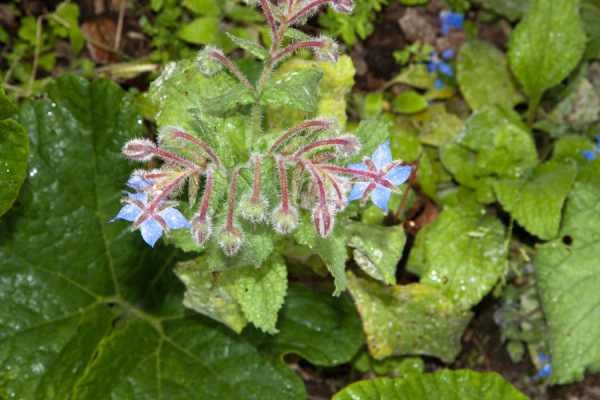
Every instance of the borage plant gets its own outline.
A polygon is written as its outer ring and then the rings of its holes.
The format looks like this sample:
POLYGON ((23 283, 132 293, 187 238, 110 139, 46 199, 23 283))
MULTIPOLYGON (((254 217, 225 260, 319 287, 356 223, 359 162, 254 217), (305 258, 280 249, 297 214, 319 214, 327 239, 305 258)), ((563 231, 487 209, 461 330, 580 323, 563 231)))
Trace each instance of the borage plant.
MULTIPOLYGON (((401 193, 397 186, 408 179, 412 169, 399 160, 393 161, 388 141, 382 144, 387 132, 381 124, 364 125, 357 130, 365 144, 362 148, 358 136, 341 132, 344 118, 318 116, 318 90, 323 71, 316 62, 300 69, 293 62, 280 66, 282 61, 300 49, 311 49, 320 62, 337 63, 338 55, 335 41, 327 37, 311 37, 291 27, 304 21, 325 3, 338 12, 351 13, 353 6, 352 0, 281 1, 276 4, 261 0, 261 4, 272 34, 272 42, 269 49, 233 36, 232 40, 263 63, 250 60, 231 61, 218 47, 206 46, 199 54, 195 63, 185 61, 168 66, 150 90, 159 107, 157 118, 159 130, 157 143, 146 139, 132 139, 124 145, 123 154, 132 160, 153 162, 156 158, 163 163, 148 170, 137 170, 127 183, 134 191, 121 200, 127 204, 116 217, 134 222, 131 230, 139 228, 146 242, 152 246, 163 233, 183 249, 205 252, 201 263, 194 263, 196 269, 226 270, 235 267, 280 265, 284 272, 274 279, 274 285, 284 287, 270 308, 263 311, 269 322, 262 323, 257 310, 255 318, 239 296, 234 296, 241 305, 245 318, 266 330, 274 331, 274 322, 287 285, 285 265, 278 252, 285 252, 286 244, 303 245, 311 252, 317 252, 336 278, 337 294, 345 288, 344 264, 346 260, 344 242, 329 243, 327 237, 333 233, 336 217, 345 221, 352 212, 341 214, 350 200, 361 199, 362 206, 370 196, 376 205, 386 211, 391 192, 401 193), (188 199, 188 210, 176 211, 186 182, 188 199), (189 228, 189 235, 171 234, 171 229, 189 228), (303 227, 312 219, 313 233, 303 227), (283 130, 278 128, 289 121, 296 121, 283 130), (202 201, 195 201, 202 191, 202 201), (373 127, 383 132, 372 132, 373 127)), ((204 313, 222 320, 207 303, 188 291, 187 304, 204 313)), ((180 266, 178 273, 189 289, 199 276, 180 266)), ((338 104, 338 114, 344 114, 343 101, 338 104)))

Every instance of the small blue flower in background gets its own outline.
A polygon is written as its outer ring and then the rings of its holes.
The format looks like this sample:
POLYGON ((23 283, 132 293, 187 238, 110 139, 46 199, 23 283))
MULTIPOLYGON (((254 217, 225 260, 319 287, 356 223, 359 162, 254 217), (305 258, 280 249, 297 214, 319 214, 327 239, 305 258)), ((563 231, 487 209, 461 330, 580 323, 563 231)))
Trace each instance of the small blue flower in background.
POLYGON ((464 16, 461 14, 444 10, 440 14, 439 19, 441 22, 441 30, 442 34, 447 35, 450 33, 450 29, 451 27, 458 30, 462 30, 463 25, 464 21, 464 16))
POLYGON ((585 157, 585 159, 589 162, 593 161, 596 157, 597 153, 600 153, 600 135, 598 135, 597 138, 597 147, 595 151, 593 150, 579 150, 581 154, 585 157))
POLYGON ((412 166, 398 166, 401 161, 393 161, 390 147, 389 140, 376 149, 371 158, 365 158, 365 162, 358 164, 348 164, 348 168, 377 175, 377 178, 369 177, 362 175, 356 175, 358 181, 353 187, 347 202, 361 198, 363 205, 369 195, 374 204, 386 212, 388 211, 387 204, 391 196, 392 190, 399 192, 396 187, 406 181, 410 177, 412 166))
POLYGON ((535 379, 539 379, 540 378, 549 376, 551 373, 551 365, 550 360, 546 357, 544 353, 539 353, 540 360, 544 363, 542 367, 538 373, 531 378, 535 379))
POLYGON ((118 219, 123 219, 134 223, 132 230, 140 228, 143 239, 152 247, 165 231, 168 237, 171 229, 190 228, 191 226, 182 214, 177 210, 172 207, 178 203, 160 201, 158 205, 154 210, 150 210, 150 206, 154 200, 148 201, 149 194, 139 193, 138 189, 140 188, 152 186, 140 177, 134 175, 128 180, 127 185, 135 189, 138 193, 131 193, 123 191, 127 196, 121 200, 127 204, 122 208, 114 219, 108 222, 113 222, 118 219))
MULTIPOLYGON (((454 73, 452 67, 443 60, 451 59, 454 55, 454 50, 449 49, 444 51, 439 56, 437 52, 433 52, 429 55, 431 56, 431 61, 427 64, 427 68, 428 72, 432 73, 436 73, 438 72, 449 77, 453 77, 454 73)), ((443 82, 439 78, 435 80, 434 88, 440 89, 444 87, 443 82)))

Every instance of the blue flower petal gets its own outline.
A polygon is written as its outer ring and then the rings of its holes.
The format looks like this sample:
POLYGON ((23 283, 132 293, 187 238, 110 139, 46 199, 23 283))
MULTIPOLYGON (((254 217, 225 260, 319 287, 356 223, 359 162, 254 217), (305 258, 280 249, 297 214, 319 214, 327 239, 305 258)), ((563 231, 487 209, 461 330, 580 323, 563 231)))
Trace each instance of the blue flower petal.
POLYGON ((549 364, 545 364, 542 368, 537 374, 533 376, 533 379, 540 379, 538 378, 549 376, 551 373, 551 365, 549 364))
POLYGON ((350 194, 348 198, 347 203, 354 200, 362 198, 363 195, 369 184, 368 182, 358 182, 360 183, 355 183, 350 194))
POLYGON ((446 21, 442 21, 441 29, 440 29, 442 34, 444 35, 448 35, 449 33, 449 25, 446 21))
POLYGON ((539 355, 540 361, 544 362, 548 361, 548 359, 544 353, 542 352, 540 352, 539 355))
POLYGON ((115 218, 109 221, 109 223, 114 221, 118 219, 123 219, 132 222, 136 220, 142 212, 140 208, 133 204, 126 204, 119 212, 115 218))
POLYGON ((600 135, 597 135, 597 151, 600 152, 600 135))
POLYGON ((444 62, 440 62, 438 65, 439 72, 442 74, 449 76, 454 76, 454 73, 451 66, 444 62))
POLYGON ((351 169, 365 172, 369 172, 367 165, 363 162, 364 163, 354 164, 349 163, 347 168, 351 169))
MULTIPOLYGON (((462 14, 453 12, 445 11, 440 12, 440 18, 443 25, 446 25, 447 30, 449 26, 457 29, 461 29, 464 23, 464 17, 462 14)), ((448 32, 443 32, 444 34, 448 34, 448 32)))
POLYGON ((167 225, 170 229, 190 228, 191 226, 182 214, 181 212, 173 208, 169 208, 159 213, 160 216, 166 221, 167 225))
POLYGON ((596 154, 592 151, 584 151, 580 150, 580 153, 585 157, 586 161, 590 162, 594 160, 596 156, 596 154))
POLYGON ((133 193, 133 194, 126 191, 121 191, 128 197, 130 197, 139 201, 146 205, 147 203, 147 195, 142 193, 133 193))
POLYGON ((156 221, 152 219, 149 219, 141 224, 141 233, 144 240, 147 243, 153 248, 157 240, 162 236, 163 230, 162 226, 156 221))
POLYGON ((372 156, 372 160, 379 171, 383 166, 393 161, 392 160, 392 156, 390 146, 390 142, 388 139, 384 144, 380 145, 374 152, 372 156))
POLYGON ((445 60, 449 59, 453 57, 455 53, 453 49, 450 49, 443 51, 441 54, 442 59, 446 59, 445 60))
POLYGON ((445 87, 444 83, 438 78, 435 82, 434 84, 434 88, 439 89, 441 89, 445 87))
POLYGON ((141 191, 140 190, 151 186, 151 184, 149 183, 140 176, 138 175, 132 175, 127 182, 126 185, 132 188, 137 191, 141 191))
POLYGON ((389 180, 393 184, 396 186, 400 185, 408 179, 410 175, 412 170, 412 166, 400 166, 394 168, 385 175, 385 178, 389 180))
POLYGON ((387 205, 391 196, 391 190, 382 186, 377 186, 371 193, 371 199, 374 204, 383 210, 387 212, 388 210, 387 205))
POLYGON ((437 69, 437 63, 433 61, 427 63, 427 69, 429 73, 434 73, 437 69))

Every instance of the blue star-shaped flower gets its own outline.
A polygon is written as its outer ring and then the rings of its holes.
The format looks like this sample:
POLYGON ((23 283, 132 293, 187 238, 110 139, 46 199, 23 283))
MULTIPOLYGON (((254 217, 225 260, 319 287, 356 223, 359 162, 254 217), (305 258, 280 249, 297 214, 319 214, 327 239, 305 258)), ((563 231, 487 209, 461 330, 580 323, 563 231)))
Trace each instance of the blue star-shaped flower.
POLYGON ((441 22, 441 31, 443 35, 448 35, 451 27, 461 31, 463 26, 464 20, 464 16, 458 13, 447 11, 442 11, 440 14, 439 19, 441 22))
POLYGON ((593 150, 580 150, 580 152, 585 158, 588 162, 589 162, 593 161, 596 157, 597 153, 600 153, 600 135, 598 135, 597 138, 597 147, 595 151, 593 150))
POLYGON ((391 196, 392 191, 399 192, 396 186, 402 184, 410 177, 412 166, 399 166, 400 161, 393 161, 389 143, 389 140, 376 149, 371 158, 365 158, 363 163, 357 164, 348 164, 348 168, 358 171, 364 172, 369 174, 356 174, 355 184, 348 198, 348 202, 362 198, 361 204, 364 204, 369 195, 374 204, 383 210, 388 211, 387 204, 391 196))
MULTIPOLYGON (((427 68, 428 72, 432 73, 436 73, 438 72, 449 77, 453 77, 454 73, 452 67, 443 60, 451 59, 454 55, 454 50, 449 49, 442 52, 440 57, 437 52, 430 53, 431 61, 427 64, 427 68)), ((439 78, 435 80, 434 88, 440 89, 444 87, 443 82, 439 78)))
POLYGON ((128 203, 121 209, 116 217, 108 222, 112 222, 118 219, 123 219, 127 221, 134 222, 132 230, 140 228, 143 239, 152 247, 162 235, 163 229, 169 237, 170 229, 191 228, 190 224, 180 212, 173 208, 177 203, 161 201, 156 208, 152 210, 150 206, 153 202, 148 200, 149 195, 140 193, 133 193, 123 192, 128 196, 121 200, 128 203))

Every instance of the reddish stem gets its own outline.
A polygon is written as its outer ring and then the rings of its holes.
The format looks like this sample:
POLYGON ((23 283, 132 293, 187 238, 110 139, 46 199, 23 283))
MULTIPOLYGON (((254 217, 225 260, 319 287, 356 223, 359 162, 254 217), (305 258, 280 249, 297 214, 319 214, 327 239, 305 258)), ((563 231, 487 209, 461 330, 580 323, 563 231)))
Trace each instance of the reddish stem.
POLYGON ((330 145, 347 145, 349 141, 344 139, 327 139, 329 140, 324 140, 316 142, 306 146, 298 151, 292 156, 294 157, 298 157, 307 152, 313 149, 321 146, 330 145))
POLYGON ((307 128, 316 126, 324 129, 330 125, 326 122, 321 120, 314 120, 312 121, 308 121, 304 123, 298 125, 291 129, 279 138, 273 145, 267 154, 271 156, 273 152, 286 140, 297 132, 307 128))
POLYGON ((228 203, 228 209, 226 229, 224 229, 228 232, 232 232, 234 230, 233 225, 233 216, 235 196, 236 187, 239 174, 239 168, 235 168, 233 174, 231 183, 229 196, 228 203))
POLYGON ((267 16, 268 21, 269 19, 269 24, 273 34, 275 41, 275 37, 277 37, 278 31, 277 33, 277 28, 275 20, 272 14, 268 3, 267 0, 260 0, 262 6, 267 16))
POLYGON ((302 48, 306 48, 315 47, 322 48, 326 45, 321 41, 311 41, 305 42, 295 44, 288 47, 278 53, 274 57, 273 55, 272 61, 275 62, 287 54, 302 48))
POLYGON ((317 171, 312 163, 305 163, 307 167, 317 182, 318 188, 319 186, 320 198, 320 204, 322 205, 326 205, 326 197, 323 182, 317 171))
POLYGON ((369 172, 368 172, 346 168, 327 165, 319 165, 317 166, 321 169, 333 171, 359 175, 365 176, 376 179, 377 179, 381 178, 376 174, 369 172))
POLYGON ((291 17, 288 21, 288 25, 291 25, 294 21, 312 8, 315 7, 319 6, 319 5, 330 1, 332 0, 316 0, 303 8, 291 17))
POLYGON ((343 196, 341 191, 337 183, 334 179, 329 176, 327 176, 333 187, 336 192, 337 196, 340 201, 343 199, 343 196))
POLYGON ((209 53, 210 56, 215 58, 222 62, 226 67, 230 69, 230 71, 236 75, 241 82, 245 85, 249 92, 250 92, 256 101, 257 95, 254 89, 242 72, 237 69, 234 64, 230 62, 228 58, 224 56, 220 53, 216 51, 213 51, 209 53))
POLYGON ((183 138, 192 142, 199 146, 201 148, 211 157, 217 168, 221 168, 221 164, 218 158, 211 148, 198 139, 193 136, 181 131, 177 131, 173 133, 173 138, 183 138))
POLYGON ((200 215, 198 219, 202 221, 206 220, 206 216, 208 208, 213 184, 214 176, 214 171, 212 167, 208 167, 206 173, 206 186, 201 210, 200 215))
POLYGON ((281 182, 282 194, 282 208, 283 212, 287 212, 289 208, 288 201, 288 196, 287 181, 284 161, 283 157, 278 157, 277 161, 279 169, 281 182))
POLYGON ((152 148, 151 152, 158 155, 161 157, 165 158, 170 159, 178 163, 191 169, 195 170, 199 167, 187 161, 182 158, 168 152, 159 149, 153 148, 152 148))
POLYGON ((259 200, 260 193, 261 175, 261 162, 260 155, 256 154, 254 158, 255 171, 254 174, 254 185, 252 197, 253 202, 258 202, 259 200))
POLYGON ((161 200, 165 198, 179 183, 190 175, 191 171, 185 171, 181 173, 179 177, 178 177, 163 190, 160 195, 156 197, 151 205, 148 210, 150 211, 154 211, 154 210, 161 200))
POLYGON ((173 175, 177 173, 174 172, 170 172, 172 173, 166 173, 148 174, 144 175, 144 178, 152 179, 168 177, 173 175))

